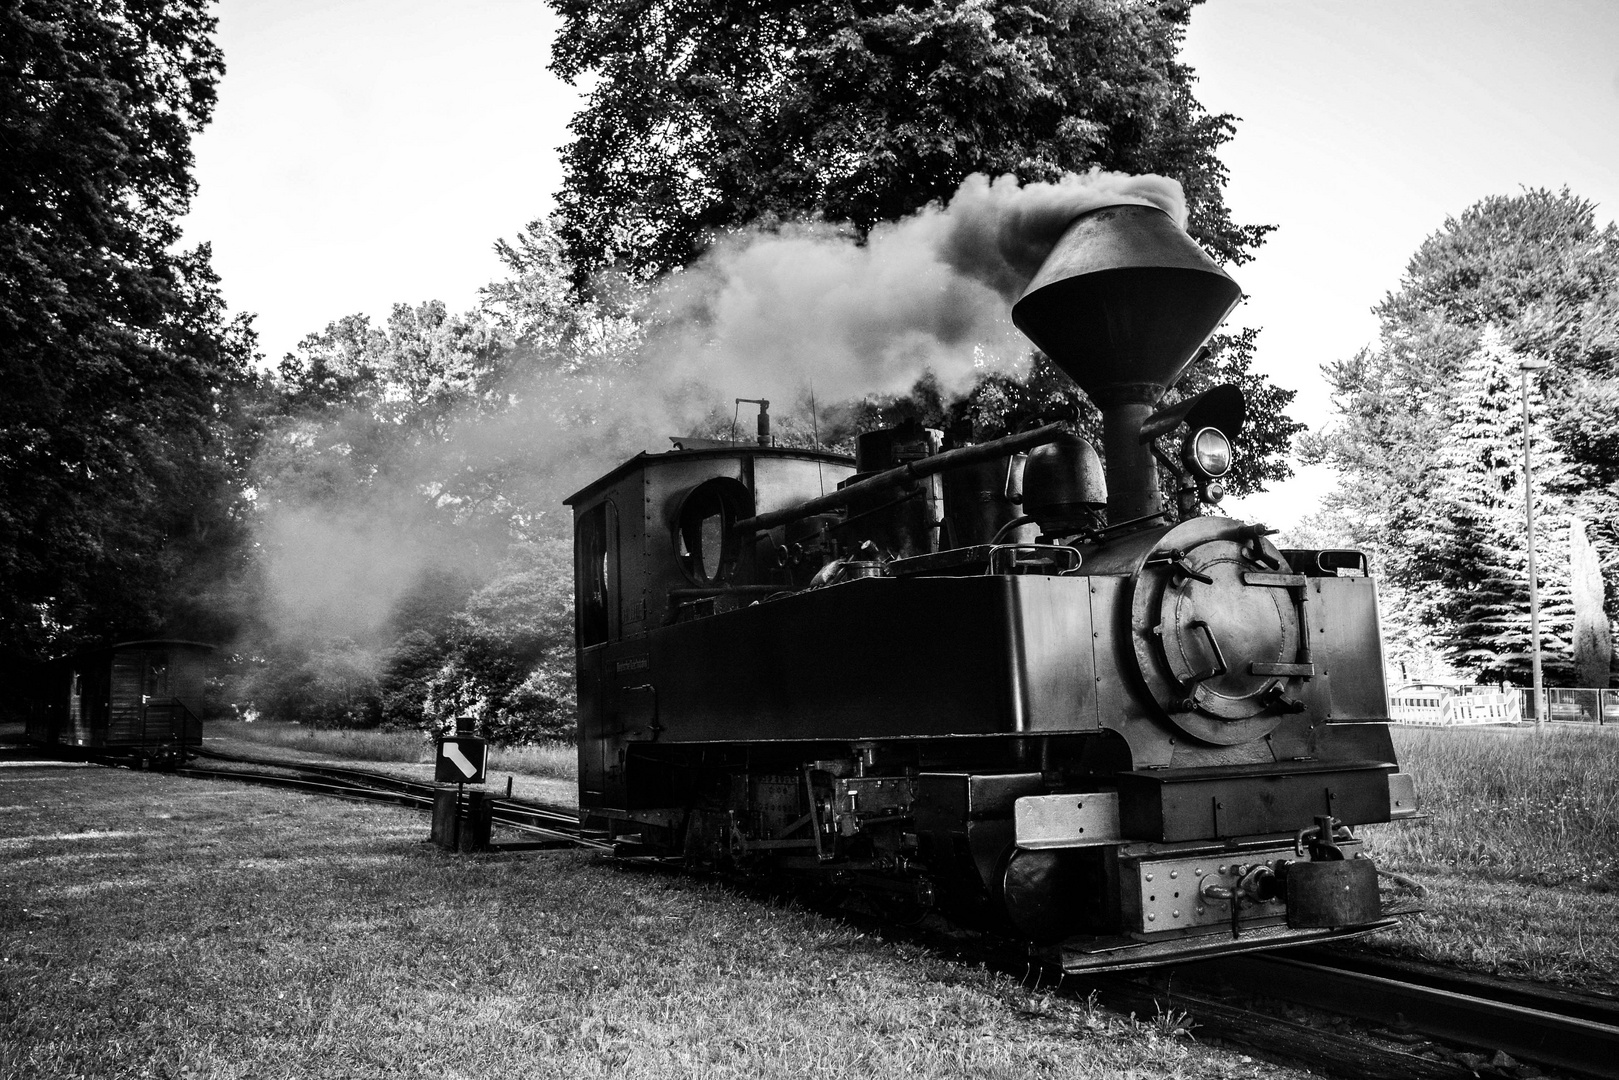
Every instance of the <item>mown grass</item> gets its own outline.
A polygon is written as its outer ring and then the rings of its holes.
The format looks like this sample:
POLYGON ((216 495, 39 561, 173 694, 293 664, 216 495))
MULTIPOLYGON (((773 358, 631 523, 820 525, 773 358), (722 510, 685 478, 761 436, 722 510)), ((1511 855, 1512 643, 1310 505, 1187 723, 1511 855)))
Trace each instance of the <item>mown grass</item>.
POLYGON ((696 879, 622 869, 585 853, 454 857, 425 846, 426 820, 405 811, 128 771, 11 769, 0 790, 0 1075, 36 1077, 595 1077, 1113 1077, 1271 1076, 1288 1074, 1071 1001, 1028 991, 1011 979, 887 943, 789 905, 762 902, 696 879))
POLYGON ((1619 733, 1552 725, 1541 728, 1462 730, 1394 728, 1393 733, 1402 767, 1414 776, 1426 820, 1378 831, 1379 849, 1414 868, 1452 870, 1497 880, 1546 885, 1574 884, 1602 892, 1619 888, 1619 733))
POLYGON ((1396 728, 1392 731, 1403 770, 1413 774, 1425 819, 1365 829, 1380 865, 1419 878, 1427 887, 1426 912, 1408 920, 1398 931, 1368 939, 1365 947, 1482 970, 1619 991, 1619 733, 1554 725, 1544 728, 1459 730, 1396 728))
MULTIPOLYGON (((433 761, 433 741, 419 731, 320 729, 282 722, 218 720, 209 722, 204 735, 347 761, 428 764, 433 761)), ((577 777, 577 751, 572 743, 552 742, 508 747, 490 746, 487 766, 491 770, 574 781, 577 777)))

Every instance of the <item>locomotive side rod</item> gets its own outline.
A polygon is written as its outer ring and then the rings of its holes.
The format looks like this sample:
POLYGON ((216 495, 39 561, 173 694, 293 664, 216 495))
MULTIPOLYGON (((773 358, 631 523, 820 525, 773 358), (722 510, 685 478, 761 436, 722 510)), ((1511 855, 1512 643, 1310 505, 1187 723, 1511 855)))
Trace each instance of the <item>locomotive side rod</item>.
POLYGON ((1061 423, 1052 423, 1039 428, 980 444, 948 451, 899 466, 801 504, 738 521, 732 529, 743 534, 760 532, 825 511, 845 508, 851 501, 869 494, 903 486, 922 478, 952 469, 980 463, 1054 442, 1066 433, 1061 423))

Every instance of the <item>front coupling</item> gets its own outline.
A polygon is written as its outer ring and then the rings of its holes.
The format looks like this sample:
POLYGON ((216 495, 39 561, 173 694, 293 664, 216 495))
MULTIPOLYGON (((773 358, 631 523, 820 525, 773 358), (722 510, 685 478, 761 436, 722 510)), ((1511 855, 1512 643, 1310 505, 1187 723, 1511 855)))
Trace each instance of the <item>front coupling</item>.
POLYGON ((1327 861, 1299 861, 1286 863, 1281 876, 1284 882, 1287 924, 1294 928, 1323 928, 1361 925, 1377 921, 1381 916, 1376 867, 1370 859, 1356 858, 1327 861))

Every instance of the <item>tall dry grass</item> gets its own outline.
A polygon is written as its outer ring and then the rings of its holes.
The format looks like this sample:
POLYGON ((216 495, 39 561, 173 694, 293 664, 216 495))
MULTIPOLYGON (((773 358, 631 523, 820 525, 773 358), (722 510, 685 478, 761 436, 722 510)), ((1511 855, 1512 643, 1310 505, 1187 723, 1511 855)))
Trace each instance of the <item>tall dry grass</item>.
MULTIPOLYGON (((209 723, 208 733, 259 745, 316 754, 341 760, 417 764, 431 764, 434 756, 434 743, 420 731, 320 729, 282 722, 218 720, 209 723)), ((551 742, 508 747, 490 746, 487 767, 491 770, 572 781, 577 779, 577 751, 573 743, 551 742)))
POLYGON ((420 731, 329 729, 319 729, 296 724, 271 721, 246 722, 230 720, 211 720, 205 734, 223 736, 265 746, 325 755, 357 761, 425 763, 432 761, 433 745, 420 731))
POLYGON ((1542 728, 1456 730, 1393 728, 1394 741, 1403 769, 1413 775, 1426 820, 1370 829, 1379 854, 1409 869, 1456 869, 1498 879, 1547 884, 1578 883, 1600 891, 1619 890, 1619 731, 1553 726, 1542 728))
POLYGON ((578 750, 574 743, 548 742, 544 743, 506 747, 491 747, 487 766, 492 770, 576 781, 578 770, 578 750))

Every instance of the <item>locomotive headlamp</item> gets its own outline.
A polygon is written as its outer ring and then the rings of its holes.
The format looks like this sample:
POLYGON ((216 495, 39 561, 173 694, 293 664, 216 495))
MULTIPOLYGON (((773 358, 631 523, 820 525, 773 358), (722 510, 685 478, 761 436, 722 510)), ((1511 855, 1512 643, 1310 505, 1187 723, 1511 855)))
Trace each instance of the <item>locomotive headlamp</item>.
POLYGON ((1204 427, 1193 432, 1183 445, 1182 458, 1186 465, 1200 477, 1206 480, 1221 477, 1229 471, 1232 463, 1232 446, 1226 435, 1215 427, 1204 427))

